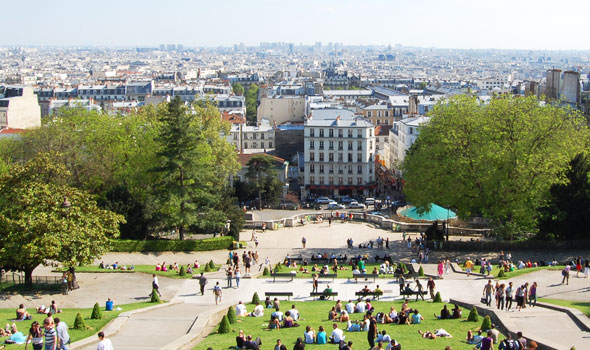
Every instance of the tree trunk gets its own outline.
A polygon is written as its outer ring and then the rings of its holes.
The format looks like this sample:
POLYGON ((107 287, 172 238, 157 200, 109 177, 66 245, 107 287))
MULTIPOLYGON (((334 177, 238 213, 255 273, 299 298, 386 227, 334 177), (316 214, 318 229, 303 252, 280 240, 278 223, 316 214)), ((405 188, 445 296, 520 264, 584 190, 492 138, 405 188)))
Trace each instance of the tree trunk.
POLYGON ((258 190, 259 206, 259 210, 262 210, 262 201, 261 192, 262 191, 258 190))
POLYGON ((179 226, 178 228, 179 234, 179 238, 180 240, 184 240, 184 228, 183 226, 179 226))
POLYGON ((25 278, 25 287, 30 288, 34 287, 33 286, 32 274, 35 267, 26 267, 24 268, 25 278))
POLYGON ((75 268, 76 267, 70 267, 69 270, 70 275, 71 273, 72 279, 71 284, 71 288, 69 288, 73 290, 79 288, 79 286, 77 283, 75 268))

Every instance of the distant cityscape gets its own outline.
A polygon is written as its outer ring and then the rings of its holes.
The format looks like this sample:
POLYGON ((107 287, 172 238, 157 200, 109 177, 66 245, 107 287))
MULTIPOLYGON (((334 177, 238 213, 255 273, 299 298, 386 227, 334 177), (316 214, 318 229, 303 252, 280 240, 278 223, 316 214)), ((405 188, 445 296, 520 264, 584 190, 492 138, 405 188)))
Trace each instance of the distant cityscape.
POLYGON ((233 125, 226 139, 234 145, 244 164, 252 154, 267 153, 276 156, 280 164, 293 164, 280 180, 287 186, 297 186, 302 197, 313 195, 371 195, 388 193, 388 188, 396 187, 401 175, 400 165, 435 105, 454 95, 469 93, 475 95, 484 103, 497 94, 533 95, 571 106, 586 114, 590 113, 590 51, 466 50, 423 48, 400 46, 348 46, 341 43, 317 43, 310 45, 279 42, 264 42, 253 48, 237 42, 233 47, 193 48, 178 44, 161 44, 155 47, 109 49, 105 48, 3 47, 0 53, 0 136, 7 137, 18 135, 28 128, 40 126, 42 117, 51 116, 62 107, 75 107, 115 114, 126 114, 148 105, 156 105, 178 96, 187 104, 201 99, 217 106, 222 118, 233 125), (238 84, 247 92, 253 84, 259 87, 249 108, 246 93, 235 93, 238 84))

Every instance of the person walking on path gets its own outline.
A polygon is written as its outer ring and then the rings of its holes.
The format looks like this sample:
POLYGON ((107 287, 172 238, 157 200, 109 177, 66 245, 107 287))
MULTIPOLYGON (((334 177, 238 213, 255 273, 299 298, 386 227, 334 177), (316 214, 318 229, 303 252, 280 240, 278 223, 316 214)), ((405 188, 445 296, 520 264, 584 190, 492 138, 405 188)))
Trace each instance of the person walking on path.
POLYGON ((43 346, 43 334, 37 321, 33 321, 31 325, 27 339, 25 342, 25 350, 27 350, 29 342, 31 342, 33 349, 34 350, 42 350, 43 346))
MULTIPOLYGON (((153 274, 152 287, 152 289, 156 291, 157 292, 160 297, 161 295, 161 294, 159 290, 159 282, 157 277, 156 274, 153 274)), ((151 297, 151 292, 150 295, 151 297)))
POLYGON ((377 336, 377 322, 375 317, 371 315, 369 321, 369 325, 367 337, 370 347, 372 350, 375 346, 375 339, 377 336))
POLYGON ((219 282, 216 282, 216 284, 213 289, 214 296, 216 305, 218 305, 222 300, 222 291, 220 285, 219 287, 219 282))
POLYGON ((417 293, 416 298, 416 300, 417 302, 419 297, 422 298, 423 302, 425 300, 423 294, 423 287, 419 280, 420 279, 416 279, 415 281, 416 285, 416 289, 417 293))
POLYGON ((427 287, 429 291, 431 299, 434 299, 435 295, 435 283, 432 277, 429 277, 429 279, 427 283, 427 287))
POLYGON ((588 278, 590 274, 590 260, 588 259, 585 260, 584 271, 584 278, 588 278))
POLYGON ((578 256, 576 260, 576 277, 579 278, 580 271, 581 273, 582 271, 582 264, 583 260, 582 260, 581 256, 578 256))
POLYGON ((231 288, 232 286, 233 273, 231 267, 228 267, 226 270, 227 284, 227 288, 231 288))
POLYGON ((57 350, 57 335, 53 327, 52 328, 52 323, 50 319, 46 318, 43 323, 44 325, 45 346, 45 350, 57 350))
POLYGON ((442 260, 438 262, 437 270, 438 274, 438 277, 441 278, 443 277, 444 269, 444 263, 442 260))
POLYGON ((506 304, 506 308, 509 312, 511 308, 513 300, 513 291, 514 293, 513 287, 513 283, 511 282, 509 282, 509 284, 507 288, 505 290, 506 304))
POLYGON ((494 291, 494 287, 491 280, 488 280, 488 282, 484 287, 482 294, 486 295, 485 296, 486 305, 491 307, 492 295, 494 291))
POLYGON ((536 306, 537 298, 537 283, 535 282, 534 281, 529 290, 529 295, 528 302, 529 306, 536 306))
POLYGON ((236 285, 238 289, 239 287, 241 275, 239 266, 238 268, 237 266, 234 272, 234 276, 236 281, 236 285))
POLYGON ((505 293, 506 295, 505 288, 505 284, 501 284, 499 288, 497 288, 496 293, 497 310, 498 309, 502 310, 504 309, 505 301, 505 293))
POLYGON ((98 333, 99 342, 97 346, 97 350, 114 350, 113 346, 110 340, 111 339, 105 339, 104 331, 103 333, 102 331, 98 333))
POLYGON ((313 287, 312 292, 317 293, 318 291, 318 283, 319 285, 318 275, 316 274, 313 275, 312 285, 313 287))
POLYGON ((469 277, 471 273, 472 267, 473 269, 474 264, 471 260, 471 259, 468 258, 464 265, 465 267, 467 276, 469 277))
POLYGON ((207 278, 205 277, 203 272, 201 272, 201 274, 199 278, 199 285, 201 294, 203 297, 204 293, 205 287, 207 283, 207 278))
POLYGON ((567 283, 565 284, 569 285, 569 279, 570 269, 571 269, 570 265, 566 265, 564 269, 562 270, 562 274, 563 278, 561 284, 567 283))
POLYGON ((303 237, 301 242, 302 244, 303 249, 305 249, 306 245, 306 241, 307 241, 305 237, 303 237))
POLYGON ((62 350, 67 350, 69 349, 68 345, 70 342, 70 337, 68 332, 68 328, 67 324, 63 321, 60 320, 60 318, 55 318, 56 330, 58 342, 57 349, 62 350))

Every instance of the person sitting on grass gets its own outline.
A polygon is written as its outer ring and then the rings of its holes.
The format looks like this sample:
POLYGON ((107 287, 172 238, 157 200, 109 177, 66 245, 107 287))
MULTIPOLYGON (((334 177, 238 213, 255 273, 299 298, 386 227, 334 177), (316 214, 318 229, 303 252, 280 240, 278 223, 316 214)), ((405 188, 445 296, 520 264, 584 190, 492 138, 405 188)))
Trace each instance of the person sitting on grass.
POLYGON ((437 316, 435 313, 434 316, 438 319, 450 319, 453 317, 448 309, 446 303, 443 307, 443 308, 440 313, 440 316, 437 316))
POLYGON ((350 317, 347 311, 346 310, 342 310, 342 312, 340 316, 337 320, 341 322, 348 322, 350 319, 350 317))
POLYGON ((290 311, 287 311, 283 320, 283 328, 284 328, 298 327, 299 325, 298 324, 294 322, 294 320, 291 315, 290 311))
POLYGON ((264 308, 258 303, 256 303, 256 306, 253 311, 250 315, 252 317, 262 317, 264 314, 264 308))
POLYGON ((423 316, 419 313, 418 309, 415 309, 413 314, 411 318, 411 323, 414 324, 420 324, 422 320, 424 320, 423 316))
POLYGON ((373 312, 374 310, 374 308, 371 303, 371 299, 369 298, 367 298, 366 301, 366 310, 369 312, 373 312))
POLYGON ((262 342, 259 336, 254 341, 251 335, 248 335, 247 338, 246 343, 245 341, 244 345, 246 349, 255 350, 260 350, 260 345, 262 345, 262 342))
POLYGON ((327 336, 324 327, 320 325, 318 328, 318 331, 316 339, 317 344, 322 345, 327 343, 327 336))
POLYGON ((331 335, 330 338, 331 343, 337 344, 341 342, 340 341, 345 339, 345 337, 342 330, 338 328, 338 324, 334 323, 333 324, 333 330, 331 335))
POLYGON ((442 328, 437 330, 433 332, 428 331, 424 332, 418 330, 418 332, 423 338, 428 339, 436 339, 437 337, 441 337, 452 338, 452 335, 447 332, 443 329, 442 328))
POLYGON ((377 341, 379 342, 383 342, 383 343, 387 344, 391 341, 391 337, 387 334, 386 330, 381 331, 383 332, 378 333, 377 337, 377 341))
POLYGON ((61 313, 62 311, 62 310, 58 308, 56 303, 54 299, 53 301, 52 299, 51 304, 49 307, 49 312, 53 313, 51 314, 61 313))
POLYGON ((468 330, 467 337, 466 339, 469 344, 476 345, 480 344, 483 338, 484 338, 482 335, 482 330, 478 330, 477 334, 472 334, 474 333, 470 330, 468 330))
POLYGON ((329 311, 328 318, 329 321, 333 321, 336 320, 336 316, 337 314, 335 310, 335 307, 331 307, 333 308, 329 311))
POLYGON ((313 329, 308 325, 307 327, 306 325, 306 331, 305 329, 304 335, 305 343, 310 344, 311 344, 315 343, 316 339, 315 333, 313 329))
POLYGON ((186 268, 186 272, 187 274, 191 274, 193 273, 193 269, 190 264, 187 264, 186 268))
POLYGON ((240 330, 238 336, 236 336, 236 348, 238 349, 242 349, 245 347, 245 343, 247 340, 243 330, 240 330))
POLYGON ((242 302, 243 301, 239 301, 238 305, 236 307, 236 316, 241 317, 247 316, 248 313, 246 307, 242 302))
POLYGON ((32 318, 30 314, 29 314, 24 306, 24 304, 20 304, 16 311, 16 319, 19 320, 31 320, 32 318))
POLYGON ((41 314, 47 314, 49 311, 49 307, 46 307, 43 303, 42 305, 36 308, 36 313, 41 314))
POLYGON ((366 304, 363 300, 359 298, 356 304, 355 309, 355 313, 365 313, 366 308, 366 304))
POLYGON ((274 312, 270 315, 273 316, 279 320, 277 321, 281 322, 283 319, 283 313, 281 312, 279 307, 277 307, 274 312))
POLYGON ((10 333, 11 333, 9 337, 5 342, 7 344, 25 344, 25 343, 27 339, 22 332, 18 331, 16 325, 13 323, 10 333))
POLYGON ((455 306, 452 311, 452 319, 460 319, 462 316, 462 309, 459 308, 457 304, 455 304, 455 306))
POLYGON ((351 300, 349 300, 349 303, 345 305, 346 311, 350 314, 355 312, 355 307, 356 307, 355 303, 351 300))
POLYGON ((299 311, 296 308, 294 304, 292 305, 292 309, 290 310, 289 311, 294 321, 298 321, 300 317, 299 315, 299 311))
POLYGON ((401 350, 401 344, 396 341, 395 339, 391 339, 391 341, 387 344, 386 349, 387 350, 401 350))
POLYGON ((280 329, 280 322, 276 316, 272 315, 271 314, 271 318, 268 327, 268 329, 272 330, 273 329, 280 329))
POLYGON ((348 322, 347 320, 347 326, 346 330, 349 332, 357 332, 361 331, 361 325, 356 321, 353 322, 349 320, 348 322))
POLYGON ((272 300, 271 302, 270 297, 266 297, 265 302, 265 308, 270 308, 274 307, 272 305, 272 300))

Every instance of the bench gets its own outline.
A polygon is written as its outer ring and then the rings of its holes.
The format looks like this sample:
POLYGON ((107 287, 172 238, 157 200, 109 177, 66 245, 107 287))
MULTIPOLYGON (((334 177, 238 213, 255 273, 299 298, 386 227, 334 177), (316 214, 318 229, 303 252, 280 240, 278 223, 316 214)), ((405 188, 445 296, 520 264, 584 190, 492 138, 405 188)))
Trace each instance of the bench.
POLYGON ((374 283, 379 276, 379 274, 358 274, 354 275, 353 273, 353 276, 347 279, 349 283, 351 279, 354 279, 356 284, 357 282, 358 284, 358 279, 362 279, 363 278, 365 279, 372 278, 374 283))
POLYGON ((372 296, 376 298, 378 300, 381 295, 383 295, 383 292, 375 293, 377 292, 366 292, 358 291, 360 292, 355 292, 355 296, 361 296, 365 297, 368 296, 372 296))
POLYGON ((276 278, 290 278, 290 281, 293 281, 293 278, 297 275, 293 273, 271 273, 271 275, 269 276, 273 277, 273 283, 276 282, 276 278))
MULTIPOLYGON (((400 296, 407 296, 418 295, 418 293, 417 291, 413 291, 410 293, 405 292, 407 291, 401 291, 400 294, 400 296)), ((427 295, 427 291, 422 291, 421 294, 423 295, 427 295)))
POLYGON ((282 296, 287 296, 289 301, 290 301, 290 297, 293 296, 293 292, 265 292, 265 297, 282 296))
POLYGON ((314 301, 316 297, 320 297, 323 296, 328 297, 325 299, 329 299, 329 297, 334 297, 338 296, 338 292, 325 293, 321 292, 311 292, 310 295, 310 297, 314 297, 314 301))
POLYGON ((334 282, 334 280, 337 276, 338 275, 334 273, 331 273, 327 274, 318 274, 318 279, 323 278, 331 278, 334 282))

